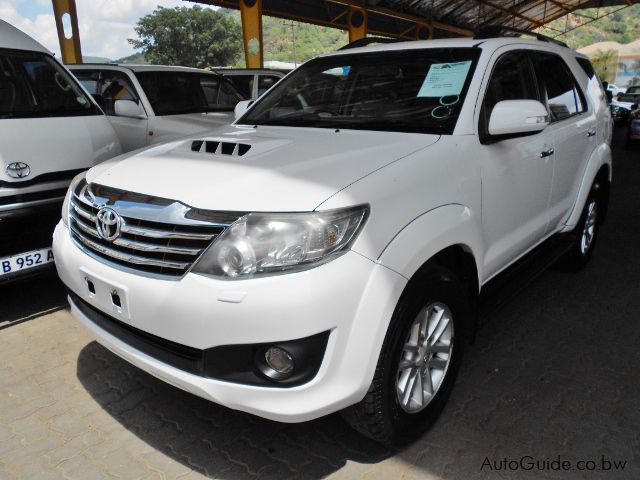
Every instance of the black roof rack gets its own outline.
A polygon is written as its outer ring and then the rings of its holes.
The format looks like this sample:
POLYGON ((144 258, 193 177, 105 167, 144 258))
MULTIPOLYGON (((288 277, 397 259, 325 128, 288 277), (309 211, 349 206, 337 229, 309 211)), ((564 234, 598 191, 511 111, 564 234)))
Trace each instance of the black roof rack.
POLYGON ((398 39, 382 37, 366 37, 354 41, 349 43, 338 49, 338 51, 368 46, 373 43, 381 43, 383 44, 400 42, 407 40, 402 40, 398 39))
POLYGON ((496 25, 482 27, 474 33, 474 39, 485 39, 501 37, 518 36, 531 36, 540 41, 551 43, 564 47, 569 48, 567 44, 558 40, 542 34, 524 30, 517 29, 509 27, 496 25))

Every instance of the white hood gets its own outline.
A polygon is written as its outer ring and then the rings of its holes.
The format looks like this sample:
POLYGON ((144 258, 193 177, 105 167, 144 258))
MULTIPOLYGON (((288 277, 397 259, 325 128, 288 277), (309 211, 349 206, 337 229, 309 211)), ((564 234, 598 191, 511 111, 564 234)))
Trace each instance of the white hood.
POLYGON ((87 181, 125 190, 178 200, 194 207, 215 210, 248 211, 311 211, 332 195, 365 176, 399 159, 435 143, 440 138, 436 135, 343 130, 279 127, 241 127, 231 126, 217 131, 215 136, 179 140, 115 159, 93 169, 89 173, 87 181), (249 151, 242 156, 224 155, 190 150, 193 140, 221 141, 250 145, 249 151))

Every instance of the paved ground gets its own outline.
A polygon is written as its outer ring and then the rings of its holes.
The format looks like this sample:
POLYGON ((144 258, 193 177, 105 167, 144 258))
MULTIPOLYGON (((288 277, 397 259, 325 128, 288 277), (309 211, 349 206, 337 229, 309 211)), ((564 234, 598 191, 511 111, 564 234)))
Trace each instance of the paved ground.
POLYGON ((301 425, 278 424, 216 406, 165 384, 122 361, 96 343, 70 317, 66 309, 43 315, 36 314, 64 303, 61 286, 50 278, 0 289, 0 479, 182 478, 266 479, 301 478, 430 479, 519 478, 640 478, 640 257, 637 253, 640 237, 640 151, 630 152, 620 147, 615 150, 615 180, 610 216, 591 265, 578 276, 549 272, 539 278, 481 329, 476 344, 469 350, 457 386, 442 417, 428 434, 404 451, 390 452, 356 435, 335 415, 301 425), (626 461, 625 471, 521 471, 490 470, 483 462, 518 460, 525 455, 544 460, 591 461, 599 468, 603 457, 608 461, 626 461))

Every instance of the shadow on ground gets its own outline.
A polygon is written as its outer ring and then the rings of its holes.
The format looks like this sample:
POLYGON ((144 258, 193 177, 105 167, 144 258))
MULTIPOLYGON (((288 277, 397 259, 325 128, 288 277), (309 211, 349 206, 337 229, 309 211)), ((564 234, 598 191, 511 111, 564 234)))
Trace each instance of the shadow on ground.
POLYGON ((66 298, 65 288, 53 270, 37 277, 0 286, 0 329, 5 328, 17 322, 30 319, 43 314, 68 305, 66 298))

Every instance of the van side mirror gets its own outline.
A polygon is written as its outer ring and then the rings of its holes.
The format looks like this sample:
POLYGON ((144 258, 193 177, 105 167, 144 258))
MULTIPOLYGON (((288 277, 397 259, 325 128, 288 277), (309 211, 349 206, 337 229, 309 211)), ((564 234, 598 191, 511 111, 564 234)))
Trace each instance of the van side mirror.
POLYGON ((254 101, 252 100, 245 100, 238 102, 234 109, 234 116, 236 120, 240 118, 246 111, 251 105, 254 101))
POLYGON ((137 118, 144 118, 145 116, 144 112, 140 106, 136 102, 129 100, 116 100, 114 103, 114 109, 115 115, 119 116, 137 118))
POLYGON ((512 135, 535 133, 544 130, 549 124, 549 118, 548 113, 543 104, 535 100, 506 100, 498 102, 494 107, 489 120, 488 133, 493 136, 512 135))

